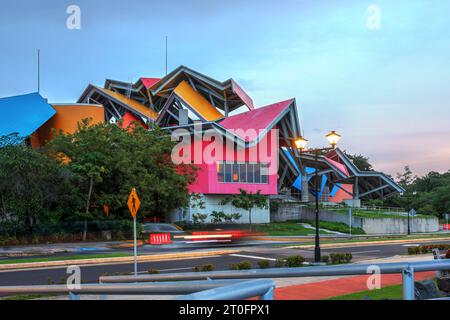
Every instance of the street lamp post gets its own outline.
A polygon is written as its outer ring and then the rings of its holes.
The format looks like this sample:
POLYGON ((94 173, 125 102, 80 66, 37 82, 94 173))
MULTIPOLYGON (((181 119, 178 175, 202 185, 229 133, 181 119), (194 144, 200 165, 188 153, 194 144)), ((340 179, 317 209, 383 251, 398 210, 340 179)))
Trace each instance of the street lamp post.
MULTIPOLYGON (((331 147, 326 148, 306 149, 306 147, 308 140, 300 136, 295 141, 295 145, 299 152, 305 154, 309 153, 314 155, 315 165, 315 192, 314 190, 315 198, 315 248, 314 255, 316 264, 321 262, 320 235, 319 231, 320 229, 319 222, 320 224, 319 213, 319 195, 320 191, 319 184, 318 161, 319 157, 319 153, 334 150, 341 137, 339 134, 333 131, 326 135, 331 147)), ((306 191, 302 189, 302 193, 306 191)))

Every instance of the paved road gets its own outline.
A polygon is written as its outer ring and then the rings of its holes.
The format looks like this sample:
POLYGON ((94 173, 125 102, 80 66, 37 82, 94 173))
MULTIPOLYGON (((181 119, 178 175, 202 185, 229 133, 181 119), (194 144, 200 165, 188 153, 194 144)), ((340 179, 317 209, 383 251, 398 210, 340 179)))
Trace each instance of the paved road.
MULTIPOLYGON (((312 260, 314 255, 314 249, 307 250, 293 249, 271 245, 264 246, 249 246, 241 247, 239 253, 235 254, 183 260, 152 262, 139 263, 139 269, 141 273, 145 273, 149 269, 158 269, 161 273, 184 272, 190 272, 194 266, 205 264, 213 264, 216 270, 229 270, 229 263, 235 263, 244 260, 250 260, 256 268, 257 266, 257 261, 266 259, 273 262, 278 258, 293 255, 302 255, 308 260, 312 260)), ((51 282, 57 283, 65 280, 67 276, 65 267, 55 267, 55 268, 12 271, 0 271, 0 286, 23 285, 30 285, 47 284, 51 282)), ((419 245, 420 242, 412 244, 395 244, 389 245, 369 244, 362 246, 328 249, 322 249, 322 254, 328 254, 334 252, 349 252, 353 254, 355 262, 375 258, 380 258, 393 256, 399 254, 407 254, 407 246, 419 245)), ((128 263, 126 264, 119 264, 88 266, 81 267, 82 279, 83 282, 97 282, 99 277, 104 274, 114 275, 118 273, 122 274, 132 272, 133 268, 133 264, 128 263)), ((437 241, 440 243, 450 243, 450 240, 446 241, 437 241)))

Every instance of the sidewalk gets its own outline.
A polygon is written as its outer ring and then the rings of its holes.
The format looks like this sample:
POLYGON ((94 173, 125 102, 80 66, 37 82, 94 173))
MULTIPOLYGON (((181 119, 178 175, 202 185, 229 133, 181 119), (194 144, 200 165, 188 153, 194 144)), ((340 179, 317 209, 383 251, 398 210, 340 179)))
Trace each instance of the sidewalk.
MULTIPOLYGON (((280 288, 275 289, 275 300, 319 300, 368 290, 366 282, 369 276, 370 275, 362 275, 330 280, 280 288)), ((381 287, 383 288, 388 286, 397 285, 402 283, 402 276, 399 274, 386 274, 381 276, 381 287)), ((415 281, 429 279, 435 277, 435 272, 423 272, 415 274, 415 281)))
MULTIPOLYGON (((316 277, 300 278, 275 279, 276 284, 275 295, 275 300, 319 300, 368 290, 366 282, 370 275, 361 275, 357 276, 316 277)), ((355 264, 372 264, 402 262, 429 261, 434 259, 432 255, 427 254, 428 255, 410 256, 396 256, 385 258, 360 261, 355 264)), ((385 274, 381 276, 381 287, 383 288, 388 286, 397 285, 402 283, 402 276, 399 274, 385 274)), ((421 272, 415 274, 415 280, 418 281, 433 278, 436 272, 421 272)))

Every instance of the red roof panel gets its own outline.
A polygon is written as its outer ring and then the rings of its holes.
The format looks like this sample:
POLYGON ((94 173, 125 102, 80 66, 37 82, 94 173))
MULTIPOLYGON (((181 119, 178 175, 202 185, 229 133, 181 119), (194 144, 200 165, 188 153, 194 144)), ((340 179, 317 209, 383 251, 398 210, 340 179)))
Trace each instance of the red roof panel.
MULTIPOLYGON (((258 135, 260 130, 267 129, 277 118, 280 114, 284 111, 293 103, 294 99, 290 99, 285 101, 279 102, 274 104, 259 108, 246 112, 231 116, 218 123, 226 129, 231 130, 241 130, 244 132, 250 132, 247 130, 255 129, 258 135)), ((252 140, 251 138, 242 135, 238 132, 236 133, 247 141, 252 140)))
POLYGON ((161 79, 159 78, 140 78, 140 79, 144 85, 147 89, 151 87, 161 79))
POLYGON ((253 101, 247 93, 233 80, 231 80, 233 90, 244 103, 250 110, 254 110, 255 109, 254 106, 253 101))

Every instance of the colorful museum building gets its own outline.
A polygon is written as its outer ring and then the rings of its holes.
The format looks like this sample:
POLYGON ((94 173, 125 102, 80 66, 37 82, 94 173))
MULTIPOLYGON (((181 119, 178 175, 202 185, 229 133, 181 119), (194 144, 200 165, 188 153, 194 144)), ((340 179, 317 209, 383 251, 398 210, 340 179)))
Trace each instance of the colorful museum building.
MULTIPOLYGON (((248 222, 247 212, 219 204, 226 196, 239 193, 241 189, 251 192, 259 191, 268 197, 290 200, 314 201, 316 181, 319 186, 318 198, 321 202, 332 203, 346 202, 357 207, 362 199, 373 199, 389 197, 404 190, 389 177, 381 172, 359 170, 340 148, 317 158, 297 150, 294 141, 302 132, 298 114, 299 110, 295 99, 289 99, 257 108, 251 97, 232 79, 221 82, 186 67, 181 66, 161 78, 141 78, 134 84, 108 79, 103 86, 89 84, 76 103, 66 104, 49 103, 37 93, 11 97, 0 98, 0 109, 7 119, 17 119, 0 127, 0 136, 16 133, 27 140, 34 149, 52 139, 53 129, 67 133, 75 132, 81 119, 91 118, 91 123, 118 123, 127 128, 134 121, 151 130, 155 124, 166 130, 180 141, 179 150, 174 150, 175 158, 181 161, 187 158, 199 167, 197 181, 189 187, 191 192, 200 195, 204 202, 204 209, 189 209, 186 213, 182 209, 167 214, 166 221, 192 220, 193 213, 205 213, 210 215, 213 211, 242 214, 240 221, 248 222)), ((270 209, 255 209, 252 218, 255 223, 270 222, 270 209)))

